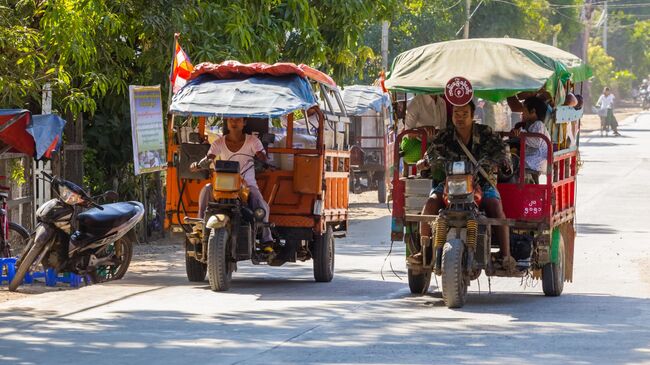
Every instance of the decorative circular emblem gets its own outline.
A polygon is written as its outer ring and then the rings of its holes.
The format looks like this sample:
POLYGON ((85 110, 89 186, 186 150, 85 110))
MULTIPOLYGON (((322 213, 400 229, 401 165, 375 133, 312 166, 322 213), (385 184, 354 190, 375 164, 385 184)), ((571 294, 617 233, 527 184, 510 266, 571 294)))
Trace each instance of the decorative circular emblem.
POLYGON ((472 100, 473 96, 473 89, 471 83, 466 79, 462 77, 454 77, 447 82, 445 89, 445 97, 452 105, 457 106, 462 106, 468 104, 472 100))

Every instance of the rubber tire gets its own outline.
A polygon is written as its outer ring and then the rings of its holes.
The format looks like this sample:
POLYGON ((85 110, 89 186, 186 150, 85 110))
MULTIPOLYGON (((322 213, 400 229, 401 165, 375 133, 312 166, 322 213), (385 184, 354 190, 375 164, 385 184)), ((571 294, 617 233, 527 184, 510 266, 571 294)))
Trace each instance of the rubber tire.
POLYGON ((205 280, 207 272, 207 264, 201 262, 197 260, 193 257, 188 256, 187 253, 192 245, 188 242, 186 242, 186 253, 185 257, 186 271, 187 277, 190 282, 202 282, 205 280))
POLYGON ((377 188, 378 194, 378 201, 381 205, 382 204, 386 203, 386 185, 382 175, 381 174, 381 179, 377 180, 378 190, 377 188))
POLYGON ((463 276, 463 258, 465 249, 463 241, 456 238, 445 243, 443 247, 441 271, 442 271, 442 294, 445 305, 449 308, 460 308, 465 304, 467 293, 467 285, 464 280, 463 276))
MULTIPOLYGON (((108 278, 99 276, 100 266, 94 272, 89 275, 93 284, 105 282, 118 280, 122 279, 128 270, 131 261, 133 256, 133 244, 124 237, 123 237, 114 243, 114 246, 118 244, 123 245, 124 252, 124 261, 119 265, 117 270, 113 276, 108 278)), ((111 265, 101 265, 104 266, 113 266, 111 265)))
POLYGON ((565 275, 564 268, 565 270, 565 264, 564 243, 560 234, 560 238, 558 252, 558 264, 552 263, 548 263, 542 267, 542 281, 543 291, 546 296, 551 296, 553 297, 560 296, 563 290, 565 275))
POLYGON ((431 270, 425 273, 417 274, 413 274, 412 270, 410 269, 407 271, 409 287, 412 294, 427 294, 430 285, 432 274, 431 270))
MULTIPOLYGON (((22 284, 24 278, 34 262, 39 256, 47 244, 47 241, 43 241, 39 242, 33 242, 33 244, 27 253, 24 257, 20 259, 20 263, 17 269, 14 277, 10 283, 8 288, 10 292, 16 291, 18 287, 22 284)), ((46 228, 38 226, 37 231, 39 228, 44 229, 46 228)), ((36 238, 38 236, 38 232, 35 235, 36 238)))
POLYGON ((314 249, 313 266, 314 277, 316 282, 328 282, 332 281, 334 275, 335 253, 335 239, 333 233, 332 227, 328 226, 325 233, 320 238, 315 241, 314 249))
MULTIPOLYGON (((27 247, 27 245, 29 238, 29 232, 25 228, 18 224, 13 222, 9 222, 9 227, 8 225, 9 233, 8 231, 10 237, 15 235, 19 236, 22 240, 21 251, 19 254, 21 255, 25 252, 21 252, 27 247)), ((17 256, 18 252, 15 251, 15 247, 10 246, 11 253, 10 257, 17 256)), ((2 252, 0 252, 0 255, 2 255, 2 252)))
POLYGON ((208 279, 212 290, 221 292, 229 290, 232 277, 232 264, 230 261, 230 251, 228 246, 229 238, 229 234, 227 228, 219 228, 210 230, 210 235, 208 241, 207 266, 208 279))

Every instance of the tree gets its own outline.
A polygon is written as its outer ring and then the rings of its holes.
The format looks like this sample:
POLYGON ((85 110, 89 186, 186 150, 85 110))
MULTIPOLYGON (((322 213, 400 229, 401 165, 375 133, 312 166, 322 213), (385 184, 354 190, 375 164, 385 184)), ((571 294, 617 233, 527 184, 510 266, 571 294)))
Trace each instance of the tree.
MULTIPOLYGON (((481 2, 473 1, 474 5, 471 9, 473 13, 470 24, 470 37, 507 37, 529 39, 551 44, 556 35, 558 47, 566 49, 575 39, 581 28, 578 13, 578 0, 506 0, 486 0, 481 2)), ((465 18, 464 1, 450 0, 413 0, 403 2, 403 6, 392 13, 389 46, 389 66, 394 57, 404 51, 427 44, 461 38, 465 18)), ((372 47, 374 54, 380 54, 381 25, 376 22, 367 29, 365 39, 368 46, 372 47)), ((380 60, 376 57, 368 61, 365 67, 365 76, 347 82, 369 82, 366 80, 376 78, 380 70, 380 60)))
MULTIPOLYGON (((327 1, 303 0, 255 0, 240 2, 221 0, 191 0, 180 2, 169 0, 0 0, 0 102, 5 107, 20 107, 39 112, 41 87, 47 82, 52 83, 54 110, 63 115, 83 115, 86 143, 85 158, 87 170, 85 183, 97 191, 115 187, 126 193, 132 190, 131 147, 127 86, 131 84, 149 85, 161 84, 166 96, 173 32, 181 32, 183 45, 195 64, 203 61, 220 62, 227 59, 237 59, 243 62, 263 61, 268 62, 287 61, 310 64, 333 75, 337 79, 354 74, 373 54, 372 49, 364 45, 362 39, 365 28, 389 14, 389 9, 397 6, 398 0, 331 0, 327 1)), ((77 118, 69 118, 70 124, 77 118)))
POLYGON ((591 82, 592 98, 594 102, 596 101, 605 86, 609 86, 614 75, 614 58, 608 55, 602 47, 599 44, 593 43, 589 45, 588 54, 588 61, 593 70, 593 78, 591 82))

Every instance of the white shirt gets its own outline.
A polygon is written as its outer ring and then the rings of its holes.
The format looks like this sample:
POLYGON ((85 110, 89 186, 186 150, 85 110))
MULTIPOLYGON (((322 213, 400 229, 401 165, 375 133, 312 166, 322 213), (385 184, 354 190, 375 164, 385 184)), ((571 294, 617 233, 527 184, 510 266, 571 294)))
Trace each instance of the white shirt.
POLYGON ((613 109, 613 105, 614 101, 615 98, 613 94, 610 94, 606 97, 603 93, 599 98, 596 105, 600 105, 600 110, 602 110, 613 109))
POLYGON ((234 152, 229 150, 225 142, 225 136, 219 137, 212 143, 207 154, 215 155, 217 160, 226 160, 239 162, 239 172, 241 173, 245 170, 243 177, 247 186, 252 187, 257 187, 253 158, 257 152, 264 151, 263 145, 257 137, 246 134, 245 142, 239 150, 234 152))
POLYGON ((440 96, 424 95, 416 95, 407 107, 405 122, 406 129, 410 129, 420 127, 432 126, 438 129, 442 129, 446 127, 447 117, 446 105, 444 100, 440 96))
MULTIPOLYGON (((547 171, 547 160, 548 146, 544 139, 531 137, 532 138, 526 138, 526 151, 525 158, 526 168, 545 174, 547 171)), ((537 133, 545 135, 546 137, 550 139, 550 135, 542 120, 538 120, 529 127, 527 131, 531 133, 537 133)))

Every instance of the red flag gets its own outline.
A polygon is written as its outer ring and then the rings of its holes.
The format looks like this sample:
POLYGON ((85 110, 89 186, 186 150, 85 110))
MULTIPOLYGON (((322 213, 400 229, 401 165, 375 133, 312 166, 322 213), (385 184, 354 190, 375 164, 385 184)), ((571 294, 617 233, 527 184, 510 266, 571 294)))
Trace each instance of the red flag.
POLYGON ((174 56, 172 64, 172 73, 170 78, 171 82, 172 90, 174 94, 178 92, 187 82, 193 69, 193 66, 188 56, 183 50, 178 42, 178 38, 179 34, 177 32, 175 35, 175 49, 174 56))

